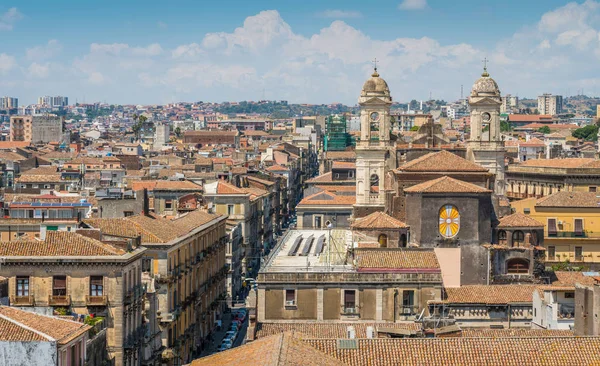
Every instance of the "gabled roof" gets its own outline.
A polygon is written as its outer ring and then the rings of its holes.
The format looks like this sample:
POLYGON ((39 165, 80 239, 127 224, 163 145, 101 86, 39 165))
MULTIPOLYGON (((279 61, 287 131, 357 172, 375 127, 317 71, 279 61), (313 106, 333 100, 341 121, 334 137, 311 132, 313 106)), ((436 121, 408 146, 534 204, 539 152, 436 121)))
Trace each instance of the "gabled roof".
POLYGON ((518 227, 538 227, 536 228, 544 227, 544 224, 524 214, 518 212, 513 214, 503 217, 499 220, 500 222, 498 226, 499 228, 518 227))
POLYGON ((442 151, 430 153, 408 162, 397 169, 398 171, 409 172, 489 172, 486 168, 445 150, 440 150, 442 151))
POLYGON ((447 176, 444 176, 439 178, 421 183, 404 189, 405 192, 414 193, 491 193, 491 191, 471 183, 458 180, 447 176))
POLYGON ((333 205, 350 206, 356 203, 356 196, 342 195, 337 195, 333 193, 327 191, 323 191, 314 194, 301 200, 298 206, 307 205, 333 205))
POLYGON ((44 341, 50 342, 54 341, 61 345, 66 344, 88 331, 91 327, 85 324, 55 317, 42 315, 8 306, 0 306, 0 341, 17 342, 44 341))
POLYGON ((241 189, 225 181, 218 181, 217 186, 217 194, 234 194, 243 195, 248 194, 248 193, 241 189))
POLYGON ((525 147, 544 147, 545 145, 544 141, 541 140, 537 138, 532 138, 528 141, 522 142, 519 143, 520 146, 525 147))
POLYGON ((409 227, 405 223, 390 216, 381 211, 376 211, 367 216, 357 220, 351 225, 351 228, 356 229, 396 229, 409 227))
POLYGON ((356 249, 355 254, 357 261, 358 270, 439 270, 440 268, 435 252, 431 251, 417 250, 409 250, 402 248, 398 248, 382 249, 379 248, 375 249, 356 249))
POLYGON ((555 271, 554 273, 557 279, 557 280, 552 283, 552 286, 575 286, 576 284, 580 284, 586 286, 591 286, 595 284, 594 276, 585 276, 583 272, 567 271, 555 271))
POLYGON ((314 348, 303 342, 300 338, 293 335, 293 333, 287 332, 259 339, 241 346, 210 356, 194 360, 191 365, 196 366, 208 365, 209 366, 250 366, 297 366, 301 365, 314 366, 336 366, 345 365, 342 362, 314 348))

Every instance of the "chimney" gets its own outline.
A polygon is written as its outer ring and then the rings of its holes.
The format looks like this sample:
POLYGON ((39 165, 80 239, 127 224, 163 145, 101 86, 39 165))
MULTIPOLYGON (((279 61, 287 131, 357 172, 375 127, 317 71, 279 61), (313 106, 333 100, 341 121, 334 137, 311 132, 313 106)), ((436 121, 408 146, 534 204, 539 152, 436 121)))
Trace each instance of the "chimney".
POLYGON ((144 188, 143 191, 143 215, 145 215, 145 216, 149 214, 149 201, 147 188, 144 188))

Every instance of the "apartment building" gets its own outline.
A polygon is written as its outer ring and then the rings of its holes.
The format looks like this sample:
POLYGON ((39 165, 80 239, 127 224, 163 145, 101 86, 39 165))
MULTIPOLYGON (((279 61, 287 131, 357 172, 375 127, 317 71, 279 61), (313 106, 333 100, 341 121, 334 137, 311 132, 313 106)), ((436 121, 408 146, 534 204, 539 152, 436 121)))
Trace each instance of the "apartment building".
POLYGON ((553 116, 562 113, 563 109, 563 97, 559 95, 554 95, 546 93, 540 96, 539 95, 537 101, 538 107, 537 107, 539 114, 544 115, 549 115, 553 116))
POLYGON ((9 304, 14 307, 34 310, 46 314, 73 314, 104 316, 107 326, 106 340, 109 359, 115 365, 139 365, 141 360, 139 353, 146 329, 142 322, 143 302, 145 291, 141 281, 142 257, 147 250, 133 241, 116 242, 111 245, 99 240, 98 232, 81 231, 81 234, 70 232, 48 232, 44 241, 20 241, 0 242, 0 255, 3 259, 0 275, 8 278, 9 304))
POLYGON ((157 314, 164 349, 161 354, 162 362, 170 366, 187 363, 197 356, 208 341, 208 336, 216 327, 227 300, 226 278, 228 271, 226 264, 226 246, 228 239, 226 232, 226 216, 211 214, 198 210, 186 214, 172 220, 151 216, 132 216, 124 218, 104 219, 88 219, 83 222, 84 227, 99 229, 104 237, 116 240, 127 240, 139 237, 142 245, 147 248, 144 269, 149 275, 158 300, 157 314))

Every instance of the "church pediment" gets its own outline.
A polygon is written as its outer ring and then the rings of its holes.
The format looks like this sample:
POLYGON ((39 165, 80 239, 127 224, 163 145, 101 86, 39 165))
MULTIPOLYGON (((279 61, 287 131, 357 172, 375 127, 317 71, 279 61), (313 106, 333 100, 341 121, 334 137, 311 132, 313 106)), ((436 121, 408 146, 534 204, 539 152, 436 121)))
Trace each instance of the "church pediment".
POLYGON ((387 105, 392 103, 390 102, 388 102, 380 98, 376 97, 373 97, 366 100, 359 102, 359 105, 387 105))
POLYGON ((491 97, 484 97, 480 98, 472 97, 471 98, 469 102, 470 105, 502 105, 502 100, 491 97))

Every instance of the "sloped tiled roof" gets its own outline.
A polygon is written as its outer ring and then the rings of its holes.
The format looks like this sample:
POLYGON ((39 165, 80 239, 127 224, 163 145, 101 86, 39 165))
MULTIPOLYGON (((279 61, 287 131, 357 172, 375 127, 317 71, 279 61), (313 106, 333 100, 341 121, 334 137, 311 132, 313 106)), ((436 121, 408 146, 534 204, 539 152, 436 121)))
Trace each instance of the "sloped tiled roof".
POLYGON ((536 220, 531 217, 518 212, 501 218, 498 225, 499 228, 510 227, 544 227, 544 224, 536 220))
POLYGON ((519 146, 530 147, 544 147, 545 145, 544 141, 541 140, 537 138, 533 138, 528 141, 522 142, 520 142, 519 146))
POLYGON ((20 241, 0 242, 0 256, 25 256, 23 257, 36 256, 64 257, 81 256, 115 256, 124 254, 125 252, 112 246, 92 238, 86 237, 73 232, 53 231, 48 231, 44 241, 20 241))
POLYGON ((405 223, 390 216, 381 211, 377 211, 363 218, 356 220, 351 226, 352 228, 357 229, 393 229, 404 228, 408 227, 405 223))
POLYGON ((328 172, 310 179, 305 182, 309 183, 313 183, 328 182, 332 182, 332 172, 328 172))
POLYGON ((491 329, 481 327, 483 328, 466 328, 462 329, 462 337, 490 337, 494 338, 527 337, 569 337, 574 336, 573 330, 545 329, 525 329, 521 328, 505 329, 491 329))
POLYGON ((356 338, 367 338, 367 327, 373 327, 374 328, 381 327, 397 329, 420 330, 420 324, 416 323, 258 323, 256 338, 262 338, 290 331, 297 332, 309 338, 325 338, 344 339, 349 338, 347 330, 348 326, 354 326, 356 338))
POLYGON ((319 351, 303 342, 299 337, 296 337, 290 333, 282 333, 256 340, 250 343, 210 356, 194 360, 191 364, 193 366, 237 366, 298 366, 302 365, 311 366, 335 366, 344 365, 340 361, 319 351))
POLYGON ((568 158, 562 159, 557 158, 553 159, 535 159, 527 160, 517 165, 520 167, 537 167, 560 168, 585 168, 588 164, 593 163, 596 159, 588 158, 568 158))
POLYGON ((439 178, 421 183, 404 189, 405 192, 418 193, 490 193, 491 191, 471 183, 458 180, 447 176, 444 176, 439 178))
POLYGON ((586 286, 591 286, 595 284, 595 279, 591 276, 585 276, 582 272, 572 271, 555 271, 554 273, 556 276, 557 280, 552 283, 553 286, 575 286, 576 284, 580 284, 586 286))
POLYGON ((40 315, 35 313, 6 306, 0 306, 0 341, 46 341, 55 340, 61 345, 65 344, 87 332, 91 327, 85 324, 49 316, 40 315))
POLYGON ((298 206, 307 205, 329 205, 346 206, 350 206, 356 203, 356 196, 352 195, 337 195, 333 193, 326 191, 316 193, 301 200, 298 206))
POLYGON ((533 298, 533 292, 538 287, 533 285, 468 285, 455 288, 446 288, 447 298, 444 302, 454 304, 499 304, 522 303, 531 303, 533 298))
POLYGON ((583 208, 600 208, 600 198, 598 197, 596 192, 572 192, 562 191, 560 192, 556 192, 550 195, 537 200, 535 206, 538 207, 560 207, 583 208))
POLYGON ((219 181, 217 185, 217 194, 239 194, 243 195, 248 193, 245 192, 241 189, 225 181, 219 181))
POLYGON ((481 166, 445 150, 440 150, 442 151, 430 153, 408 162, 398 168, 398 171, 415 172, 488 172, 488 170, 481 166))
POLYGON ((302 341, 322 352, 331 355, 347 365, 354 366, 372 365, 381 366, 438 366, 471 365, 534 366, 583 365, 595 365, 600 363, 600 337, 561 337, 525 338, 461 338, 399 339, 357 339, 357 349, 338 349, 336 339, 303 339, 302 341))
POLYGON ((392 270, 409 269, 439 269, 440 267, 435 252, 431 251, 417 250, 409 250, 401 248, 385 249, 359 249, 355 250, 355 256, 357 259, 357 266, 359 269, 377 269, 381 270, 386 269, 392 270))
POLYGON ((353 162, 334 161, 332 165, 332 169, 356 169, 356 164, 353 162))
POLYGON ((326 154, 326 158, 329 159, 333 160, 340 159, 347 159, 349 160, 356 159, 356 152, 354 151, 327 151, 326 154))

